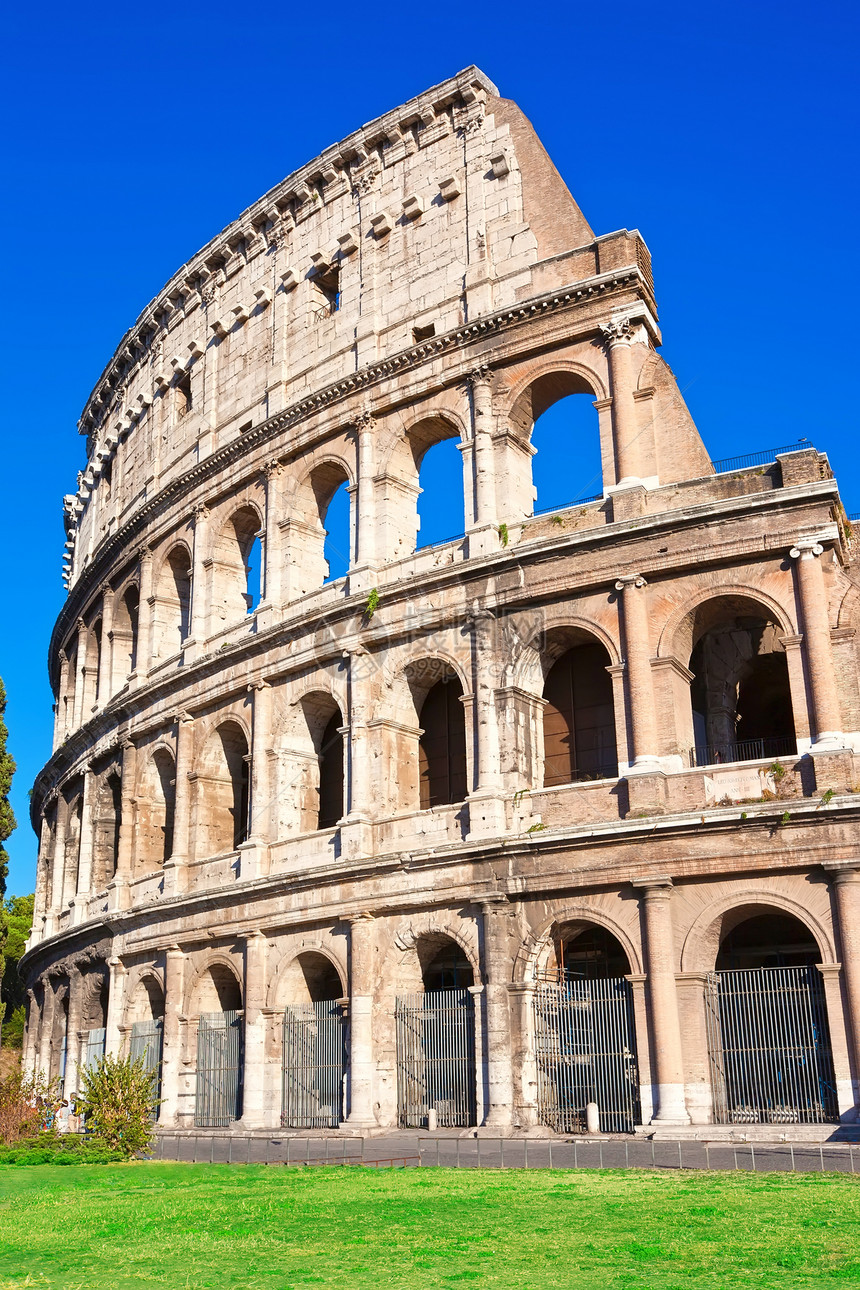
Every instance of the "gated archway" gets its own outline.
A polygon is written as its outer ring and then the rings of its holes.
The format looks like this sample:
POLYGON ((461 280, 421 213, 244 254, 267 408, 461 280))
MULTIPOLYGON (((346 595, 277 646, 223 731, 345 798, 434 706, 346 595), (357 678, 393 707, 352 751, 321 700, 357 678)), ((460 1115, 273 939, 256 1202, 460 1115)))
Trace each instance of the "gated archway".
POLYGON ((395 1006, 397 1070, 398 1124, 402 1127, 426 1127, 432 1112, 439 1127, 464 1127, 476 1124, 475 1001, 473 969, 462 948, 450 938, 437 934, 419 939, 414 947, 422 988, 399 994, 395 1006))
POLYGON ((707 975, 705 1006, 715 1122, 730 1124, 825 1123, 838 1120, 835 1078, 822 977, 817 965, 821 957, 818 944, 800 919, 768 910, 734 921, 722 938, 714 970, 707 975))
POLYGON ((197 1039, 197 1062, 195 1096, 195 1126, 200 1127, 227 1127, 242 1115, 243 1026, 241 990, 234 974, 226 964, 216 962, 209 967, 198 984, 197 1003, 200 1010, 197 1039))
POLYGON ((641 1118, 632 992, 629 961, 620 943, 608 930, 594 924, 578 923, 558 927, 553 936, 553 950, 545 967, 537 975, 534 997, 534 1025, 538 1113, 542 1122, 558 1132, 577 1132, 585 1130, 588 1103, 597 1105, 602 1132, 631 1132, 641 1118))
POLYGON ((344 1011, 345 993, 339 973, 329 958, 321 953, 300 953, 286 973, 286 990, 289 1000, 285 1006, 283 1027, 282 1104, 281 1125, 292 1128, 336 1128, 342 1123, 344 1112, 344 1081, 346 1069, 344 1011))
POLYGON ((154 976, 148 974, 140 980, 133 994, 129 1010, 131 1025, 129 1037, 129 1055, 132 1062, 140 1061, 146 1071, 155 1074, 153 1092, 154 1096, 152 1118, 157 1119, 161 1095, 161 1078, 163 1049, 164 996, 160 983, 154 976))

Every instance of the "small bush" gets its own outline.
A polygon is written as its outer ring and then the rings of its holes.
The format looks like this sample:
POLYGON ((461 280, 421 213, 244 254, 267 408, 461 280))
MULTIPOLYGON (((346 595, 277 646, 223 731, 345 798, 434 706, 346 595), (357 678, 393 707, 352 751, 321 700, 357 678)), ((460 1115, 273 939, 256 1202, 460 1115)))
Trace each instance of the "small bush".
POLYGON ((20 1068, 16 1068, 0 1080, 0 1142, 6 1145, 13 1145, 37 1133, 40 1129, 54 1125, 61 1100, 57 1085, 51 1082, 41 1073, 34 1076, 26 1076, 20 1068))
POLYGON ((152 1140, 152 1113, 157 1101, 157 1072, 146 1070, 142 1058, 133 1061, 129 1058, 122 1059, 107 1054, 84 1074, 81 1090, 76 1100, 76 1113, 84 1116, 87 1130, 103 1141, 109 1148, 129 1157, 148 1148, 152 1140))
POLYGON ((113 1149, 101 1139, 90 1135, 65 1134, 61 1136, 48 1132, 43 1132, 34 1137, 26 1138, 13 1146, 0 1146, 0 1165, 30 1166, 43 1164, 58 1165, 85 1165, 121 1162, 127 1158, 124 1152, 113 1149))
POLYGON ((26 1012, 23 1006, 16 1007, 9 1017, 3 1019, 2 1034, 2 1043, 4 1047, 23 1049, 23 1037, 26 1021, 26 1012))

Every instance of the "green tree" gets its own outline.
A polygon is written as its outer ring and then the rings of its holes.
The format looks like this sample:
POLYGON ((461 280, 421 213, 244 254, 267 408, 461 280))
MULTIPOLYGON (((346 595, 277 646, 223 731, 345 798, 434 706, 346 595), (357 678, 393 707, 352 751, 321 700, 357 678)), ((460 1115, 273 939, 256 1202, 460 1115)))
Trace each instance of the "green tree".
POLYGON ((24 953, 26 942, 31 930, 34 911, 34 893, 26 896, 15 896, 7 898, 2 909, 6 931, 5 962, 0 993, 5 1008, 2 1039, 4 1046, 20 1047, 23 1040, 26 994, 24 983, 18 969, 19 962, 24 953))
POLYGON ((156 1091, 158 1078, 157 1071, 145 1069, 143 1058, 118 1058, 107 1053, 85 1072, 76 1103, 76 1113, 85 1117, 87 1130, 104 1140, 111 1148, 130 1156, 149 1147, 153 1136, 153 1112, 158 1103, 156 1091))

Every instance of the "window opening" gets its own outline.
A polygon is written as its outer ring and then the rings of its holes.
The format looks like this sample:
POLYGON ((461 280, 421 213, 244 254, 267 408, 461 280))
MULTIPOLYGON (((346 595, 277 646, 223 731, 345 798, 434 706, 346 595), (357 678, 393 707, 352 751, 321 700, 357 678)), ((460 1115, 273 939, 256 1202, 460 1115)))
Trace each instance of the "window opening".
POLYGON ((544 787, 550 787, 584 780, 617 776, 617 759, 612 684, 606 669, 611 660, 603 646, 596 642, 571 648, 557 660, 547 675, 543 696, 546 701, 543 717, 544 735, 544 787))
POLYGON ((191 372, 186 372, 177 379, 175 389, 177 419, 182 419, 191 411, 193 406, 191 376, 191 372))
POLYGON ((597 413, 593 405, 594 396, 589 392, 561 398, 536 417, 531 442, 536 451, 532 461, 532 478, 536 490, 535 513, 566 508, 602 494, 602 467, 597 413))
POLYGON ((433 445, 424 454, 420 462, 418 481, 420 491, 417 505, 418 517, 417 550, 463 535, 465 525, 465 511, 462 456, 456 438, 448 438, 433 445))
POLYGON ((324 554, 327 570, 324 582, 327 583, 345 576, 349 568, 351 525, 349 484, 345 479, 335 491, 326 510, 323 522, 325 527, 324 554))
POLYGON ((419 721, 422 731, 419 742, 420 809, 464 801, 467 791, 465 713, 461 700, 462 688, 457 678, 451 675, 433 685, 427 696, 420 711, 419 721))

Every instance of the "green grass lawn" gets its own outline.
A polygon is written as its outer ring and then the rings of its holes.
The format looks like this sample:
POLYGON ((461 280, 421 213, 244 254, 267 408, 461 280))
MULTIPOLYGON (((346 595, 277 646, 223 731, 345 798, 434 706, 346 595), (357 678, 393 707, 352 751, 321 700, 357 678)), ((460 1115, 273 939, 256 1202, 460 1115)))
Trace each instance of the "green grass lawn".
POLYGON ((450 1170, 441 1169, 275 1168, 146 1163, 133 1165, 0 1167, 0 1290, 45 1287, 55 1290, 127 1290, 166 1286, 172 1290, 275 1290, 314 1285, 360 1290, 366 1287, 396 1287, 406 1290, 471 1284, 501 1290, 610 1290, 691 1290, 697 1288, 860 1286, 860 1179, 838 1175, 450 1170))

